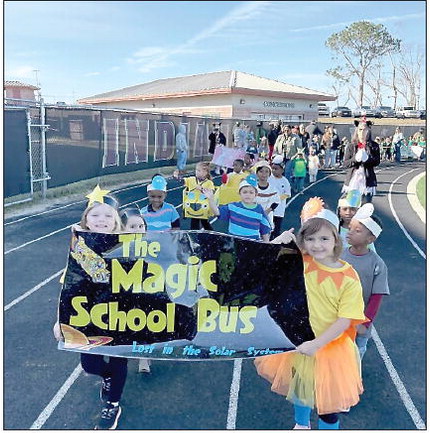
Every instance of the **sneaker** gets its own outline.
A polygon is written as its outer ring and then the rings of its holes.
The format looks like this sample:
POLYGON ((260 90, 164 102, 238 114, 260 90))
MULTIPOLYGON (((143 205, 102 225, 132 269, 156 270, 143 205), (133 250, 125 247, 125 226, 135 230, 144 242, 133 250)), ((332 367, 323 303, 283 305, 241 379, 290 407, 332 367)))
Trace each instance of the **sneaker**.
POLYGON ((104 403, 106 403, 108 401, 112 383, 112 378, 110 377, 106 377, 108 378, 103 378, 102 381, 100 391, 100 400, 104 403))
POLYGON ((301 425, 296 423, 294 427, 292 428, 295 429, 303 430, 307 429, 311 429, 311 428, 310 424, 306 426, 307 425, 301 425))
POLYGON ((138 371, 140 373, 151 373, 150 367, 151 363, 152 362, 148 359, 143 359, 143 358, 139 360, 138 371))
POLYGON ((94 429, 116 429, 118 422, 118 420, 121 414, 121 408, 119 404, 114 405, 107 401, 102 409, 100 419, 94 429))

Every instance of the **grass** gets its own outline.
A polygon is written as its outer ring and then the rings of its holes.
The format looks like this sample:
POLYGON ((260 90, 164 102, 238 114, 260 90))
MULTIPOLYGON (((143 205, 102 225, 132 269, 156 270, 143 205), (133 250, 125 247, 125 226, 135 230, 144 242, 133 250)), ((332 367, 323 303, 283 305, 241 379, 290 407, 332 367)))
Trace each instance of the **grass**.
POLYGON ((417 182, 416 193, 419 201, 425 210, 426 207, 426 175, 425 175, 417 182))
MULTIPOLYGON (((174 166, 165 166, 146 169, 127 173, 113 174, 84 180, 59 187, 49 188, 46 192, 46 198, 43 200, 41 192, 34 192, 32 200, 25 202, 11 205, 4 207, 4 218, 28 214, 48 208, 55 204, 61 204, 74 201, 84 200, 86 195, 98 184, 104 189, 112 190, 134 184, 149 182, 153 175, 159 173, 165 176, 171 176, 176 167, 174 166)), ((22 200, 26 200, 31 195, 27 194, 5 198, 4 204, 12 203, 22 200)), ((186 170, 189 171, 195 167, 195 161, 186 166, 186 170)))

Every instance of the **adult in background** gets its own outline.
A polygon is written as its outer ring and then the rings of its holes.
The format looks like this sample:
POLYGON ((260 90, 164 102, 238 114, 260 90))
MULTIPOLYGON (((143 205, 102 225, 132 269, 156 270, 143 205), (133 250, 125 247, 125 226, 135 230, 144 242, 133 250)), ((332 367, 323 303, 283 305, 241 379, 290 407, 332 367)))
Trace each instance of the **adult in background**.
POLYGON ((376 176, 374 171, 374 167, 380 165, 380 152, 378 144, 371 139, 371 131, 370 127, 373 122, 367 121, 365 117, 360 121, 354 121, 356 127, 350 144, 346 147, 345 152, 343 167, 347 169, 345 181, 341 192, 347 192, 354 189, 359 190, 364 197, 364 202, 371 202, 373 196, 376 192, 377 181, 376 176))
POLYGON ((301 141, 298 135, 292 133, 292 128, 289 124, 283 127, 283 133, 279 135, 276 141, 274 149, 274 154, 282 155, 284 159, 285 168, 284 175, 291 184, 292 172, 292 157, 297 154, 298 150, 301 149, 301 141))
POLYGON ((305 130, 309 135, 311 138, 315 135, 322 135, 323 133, 323 132, 319 127, 316 122, 316 120, 312 120, 309 125, 305 128, 305 130))
MULTIPOLYGON (((209 140, 209 148, 208 152, 213 155, 217 146, 225 146, 226 144, 226 138, 224 134, 220 131, 218 126, 214 124, 214 126, 213 130, 209 136, 208 138, 209 140)), ((218 176, 220 173, 220 166, 216 165, 215 172, 218 176)))
POLYGON ((180 176, 184 174, 188 155, 188 146, 186 134, 186 127, 184 124, 180 124, 178 129, 178 133, 176 135, 176 143, 177 163, 177 167, 179 175, 180 176))
POLYGON ((400 163, 401 161, 401 147, 403 143, 404 139, 404 135, 401 131, 400 127, 396 127, 395 132, 392 139, 392 144, 394 148, 394 157, 396 162, 400 163))
POLYGON ((277 129, 276 125, 271 123, 270 126, 270 130, 268 134, 268 140, 269 152, 268 156, 269 160, 271 160, 273 153, 275 144, 279 134, 278 127, 277 129))

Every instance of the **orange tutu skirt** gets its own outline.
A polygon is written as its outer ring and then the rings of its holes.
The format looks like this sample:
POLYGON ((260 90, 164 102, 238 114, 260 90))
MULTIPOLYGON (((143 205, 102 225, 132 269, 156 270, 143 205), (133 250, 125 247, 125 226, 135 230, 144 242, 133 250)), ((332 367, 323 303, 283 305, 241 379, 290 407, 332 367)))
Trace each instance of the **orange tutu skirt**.
POLYGON ((361 364, 358 350, 354 341, 344 332, 342 335, 317 351, 314 356, 308 356, 295 352, 288 352, 256 358, 254 361, 258 374, 273 384, 271 390, 286 397, 289 401, 313 408, 315 407, 319 415, 342 412, 359 403, 359 396, 363 391, 361 376, 361 364))

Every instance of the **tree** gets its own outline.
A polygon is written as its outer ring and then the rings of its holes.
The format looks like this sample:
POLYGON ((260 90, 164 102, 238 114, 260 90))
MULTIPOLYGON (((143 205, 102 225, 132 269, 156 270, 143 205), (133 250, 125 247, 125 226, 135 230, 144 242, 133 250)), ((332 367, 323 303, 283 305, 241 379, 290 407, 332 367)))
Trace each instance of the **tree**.
POLYGON ((392 37, 387 30, 382 24, 377 24, 367 21, 360 21, 352 24, 341 31, 330 36, 324 44, 335 53, 334 60, 344 59, 345 63, 337 67, 327 71, 331 76, 330 71, 334 71, 343 77, 346 81, 351 82, 352 78, 356 77, 358 81, 358 91, 357 100, 359 105, 363 105, 364 89, 368 74, 374 64, 383 57, 389 53, 399 51, 401 40, 392 37))
POLYGON ((408 105, 414 106, 417 110, 419 108, 420 102, 421 82, 423 73, 422 68, 424 60, 424 53, 416 47, 407 46, 403 47, 397 60, 397 68, 399 72, 399 80, 397 84, 397 90, 405 99, 408 105))

